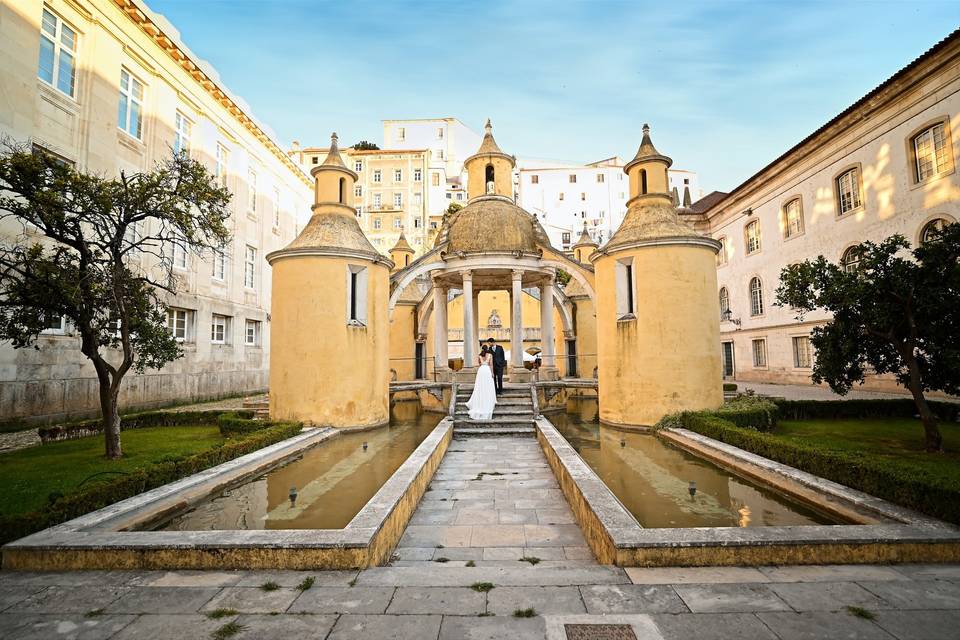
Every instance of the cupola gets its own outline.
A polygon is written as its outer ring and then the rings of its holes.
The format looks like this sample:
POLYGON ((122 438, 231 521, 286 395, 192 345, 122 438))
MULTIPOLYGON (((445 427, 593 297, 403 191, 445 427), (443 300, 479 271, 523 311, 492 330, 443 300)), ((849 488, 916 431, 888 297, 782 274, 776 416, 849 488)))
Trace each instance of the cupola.
POLYGON ((514 157, 503 152, 497 144, 493 136, 491 123, 488 119, 484 128, 485 132, 482 142, 477 152, 465 160, 464 165, 468 175, 468 200, 487 195, 498 195, 513 200, 513 172, 516 162, 514 157))

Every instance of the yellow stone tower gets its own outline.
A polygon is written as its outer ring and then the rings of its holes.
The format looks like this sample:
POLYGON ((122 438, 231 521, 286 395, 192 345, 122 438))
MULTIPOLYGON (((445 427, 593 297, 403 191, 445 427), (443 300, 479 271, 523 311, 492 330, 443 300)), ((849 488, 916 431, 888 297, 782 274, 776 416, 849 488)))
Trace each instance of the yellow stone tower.
POLYGON ((598 248, 598 244, 591 238, 587 230, 587 225, 585 221, 581 235, 577 241, 572 247, 574 254, 574 259, 582 263, 587 264, 589 260, 590 255, 598 248))
POLYGON ((699 235, 679 219, 669 189, 668 170, 673 160, 659 153, 651 142, 648 125, 644 125, 642 142, 634 159, 624 166, 631 186, 625 219, 609 241, 592 255, 596 278, 599 399, 601 421, 616 425, 653 425, 665 414, 683 410, 714 408, 722 404, 719 322, 715 257, 720 247, 719 241, 699 235))
POLYGON ((503 152, 493 138, 491 121, 488 119, 485 126, 485 135, 477 152, 463 162, 468 175, 468 200, 487 195, 501 195, 513 200, 513 172, 516 162, 514 157, 503 152))
POLYGON ((410 264, 414 259, 415 251, 408 243, 402 230, 395 245, 390 250, 390 257, 394 265, 394 270, 399 270, 404 268, 410 264))
POLYGON ((270 416, 276 420, 298 420, 319 426, 346 427, 370 427, 389 423, 388 299, 390 271, 394 264, 375 249, 366 238, 357 221, 352 201, 357 175, 344 165, 333 133, 330 149, 325 161, 310 171, 315 180, 315 202, 312 217, 298 237, 286 247, 266 256, 273 271, 270 376, 270 416))

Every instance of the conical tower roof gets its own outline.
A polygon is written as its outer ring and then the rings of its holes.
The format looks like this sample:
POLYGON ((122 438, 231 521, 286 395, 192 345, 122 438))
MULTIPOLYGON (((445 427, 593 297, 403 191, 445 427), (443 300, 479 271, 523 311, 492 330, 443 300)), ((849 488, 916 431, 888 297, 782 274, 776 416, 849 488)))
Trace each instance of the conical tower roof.
POLYGON ((465 160, 465 164, 474 158, 488 156, 500 156, 509 160, 513 166, 516 163, 514 157, 502 151, 494 139, 492 132, 492 124, 488 117, 484 129, 485 133, 480 146, 476 153, 465 160))
POLYGON ((395 245, 391 248, 390 252, 400 251, 404 251, 412 253, 415 253, 414 249, 410 246, 402 229, 400 235, 395 245))
POLYGON ((590 236, 587 229, 587 224, 588 223, 584 222, 582 232, 579 238, 572 248, 577 248, 583 246, 590 246, 597 247, 598 245, 590 236))
POLYGON ((337 134, 334 132, 331 136, 331 144, 327 156, 322 164, 324 166, 334 166, 344 168, 346 168, 346 165, 343 161, 339 151, 337 134))
POLYGON ((643 136, 640 145, 634 157, 624 168, 625 173, 633 166, 642 162, 659 161, 665 163, 668 167, 672 165, 672 160, 670 157, 660 154, 653 144, 650 135, 650 128, 648 124, 643 124, 643 136))

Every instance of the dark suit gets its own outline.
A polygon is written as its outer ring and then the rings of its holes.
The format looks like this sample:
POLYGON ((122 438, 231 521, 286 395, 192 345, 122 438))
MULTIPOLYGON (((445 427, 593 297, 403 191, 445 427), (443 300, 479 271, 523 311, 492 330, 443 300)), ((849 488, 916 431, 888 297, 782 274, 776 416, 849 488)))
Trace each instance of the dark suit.
POLYGON ((498 395, 503 391, 503 376, 507 363, 504 350, 501 345, 495 345, 493 348, 493 369, 496 391, 498 395))

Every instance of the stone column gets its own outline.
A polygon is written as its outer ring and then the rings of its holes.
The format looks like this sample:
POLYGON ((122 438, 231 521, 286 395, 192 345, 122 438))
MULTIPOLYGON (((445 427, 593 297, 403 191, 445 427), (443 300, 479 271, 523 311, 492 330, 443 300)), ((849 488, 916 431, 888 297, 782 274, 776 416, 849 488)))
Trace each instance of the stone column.
POLYGON ((554 368, 556 363, 555 356, 556 349, 554 340, 553 311, 553 279, 551 275, 545 282, 540 285, 540 314, 541 336, 541 367, 546 368, 554 368))
POLYGON ((481 327, 479 313, 479 299, 480 291, 476 289, 473 294, 473 325, 475 333, 475 344, 478 344, 481 338, 481 327))
POLYGON ((476 367, 476 335, 474 307, 474 299, 472 277, 472 272, 468 270, 463 272, 463 325, 464 329, 463 336, 463 347, 464 367, 476 367))
POLYGON ((512 270, 512 293, 511 300, 512 304, 511 325, 511 368, 523 369, 523 360, 522 356, 523 346, 522 297, 522 270, 512 270))
POLYGON ((447 311, 447 290, 434 279, 434 347, 435 371, 444 371, 448 369, 448 334, 447 311))

